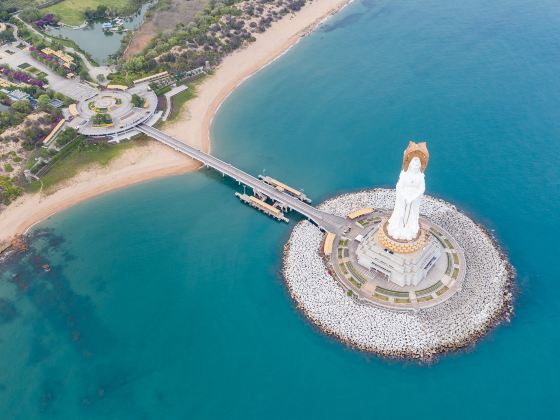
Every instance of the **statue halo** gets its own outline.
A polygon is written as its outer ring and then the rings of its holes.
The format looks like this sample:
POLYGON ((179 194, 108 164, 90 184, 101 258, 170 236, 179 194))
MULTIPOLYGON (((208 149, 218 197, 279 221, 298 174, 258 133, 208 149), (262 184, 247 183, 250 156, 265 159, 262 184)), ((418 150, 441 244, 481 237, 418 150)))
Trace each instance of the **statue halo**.
POLYGON ((429 159, 429 153, 427 147, 426 142, 416 143, 410 140, 408 146, 404 152, 402 170, 407 171, 410 163, 414 157, 418 157, 421 163, 421 172, 424 173, 428 165, 429 159))

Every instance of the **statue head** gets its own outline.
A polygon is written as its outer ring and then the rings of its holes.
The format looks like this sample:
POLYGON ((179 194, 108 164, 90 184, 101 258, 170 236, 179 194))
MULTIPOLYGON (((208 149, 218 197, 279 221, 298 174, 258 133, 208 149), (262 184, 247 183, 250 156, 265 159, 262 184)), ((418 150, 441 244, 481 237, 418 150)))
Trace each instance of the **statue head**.
POLYGON ((427 167, 429 159, 429 153, 425 142, 417 143, 410 141, 407 148, 404 152, 402 169, 407 172, 409 166, 414 159, 418 160, 420 164, 420 171, 424 172, 427 167))

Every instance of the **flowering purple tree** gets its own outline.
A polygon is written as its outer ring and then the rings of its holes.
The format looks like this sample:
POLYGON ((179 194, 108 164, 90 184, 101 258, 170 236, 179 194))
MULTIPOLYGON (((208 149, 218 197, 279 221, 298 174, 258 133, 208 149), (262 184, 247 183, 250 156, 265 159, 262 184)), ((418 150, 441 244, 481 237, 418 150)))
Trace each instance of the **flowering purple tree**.
POLYGON ((57 22, 56 17, 52 14, 49 14, 45 15, 40 19, 34 22, 36 26, 40 27, 42 29, 46 26, 56 26, 57 22))

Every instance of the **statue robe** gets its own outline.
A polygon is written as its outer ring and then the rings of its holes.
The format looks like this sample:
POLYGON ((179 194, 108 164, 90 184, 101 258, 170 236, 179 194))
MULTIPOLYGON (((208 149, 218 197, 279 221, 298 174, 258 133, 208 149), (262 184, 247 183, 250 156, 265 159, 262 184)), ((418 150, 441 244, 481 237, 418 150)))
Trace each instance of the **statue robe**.
POLYGON ((410 165, 407 171, 401 171, 396 188, 396 197, 394 209, 388 224, 388 232, 392 239, 410 241, 416 237, 420 228, 419 223, 419 209, 422 196, 425 190, 425 181, 424 174, 410 165))

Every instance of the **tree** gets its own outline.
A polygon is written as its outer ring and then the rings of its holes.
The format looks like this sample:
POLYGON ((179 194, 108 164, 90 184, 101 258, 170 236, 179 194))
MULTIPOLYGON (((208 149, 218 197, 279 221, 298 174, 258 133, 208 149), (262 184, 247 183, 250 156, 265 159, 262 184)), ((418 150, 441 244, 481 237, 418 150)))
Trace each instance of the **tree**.
POLYGON ((56 140, 56 144, 59 146, 63 146, 67 144, 74 139, 79 136, 78 131, 72 128, 67 128, 59 134, 56 140))
POLYGON ((48 46, 46 42, 42 39, 40 39, 36 44, 35 42, 35 47, 39 50, 41 50, 48 46))
POLYGON ((42 107, 46 106, 50 101, 51 99, 47 94, 43 94, 39 96, 38 101, 39 105, 42 107))
POLYGON ((87 70, 88 69, 81 69, 79 73, 79 77, 83 80, 87 80, 89 78, 89 74, 87 70))
POLYGON ((13 182, 11 178, 7 176, 0 176, 0 199, 4 205, 8 205, 16 198, 22 193, 22 189, 13 184, 13 182))
POLYGON ((0 9, 0 22, 7 22, 10 18, 10 14, 7 10, 3 9, 0 9))
POLYGON ((31 111, 31 107, 30 103, 26 100, 20 100, 13 103, 12 102, 11 108, 18 112, 22 113, 27 114, 31 111))
POLYGON ((137 56, 135 57, 134 57, 126 63, 126 68, 129 69, 134 72, 142 72, 144 69, 145 65, 144 58, 141 56, 137 56))
POLYGON ((112 120, 109 114, 100 113, 93 115, 92 121, 94 125, 104 125, 111 124, 112 120))
POLYGON ((14 37, 12 28, 8 28, 1 32, 0 33, 0 44, 7 42, 11 42, 15 41, 15 37, 14 37))
POLYGON ((106 16, 108 10, 107 6, 101 5, 100 5, 94 10, 90 8, 86 8, 84 14, 87 20, 89 21, 93 20, 100 19, 106 16))
POLYGON ((27 8, 22 11, 19 15, 20 18, 27 22, 33 22, 41 18, 42 14, 39 9, 35 8, 27 8))
POLYGON ((140 96, 136 94, 133 94, 132 97, 132 104, 136 107, 140 108, 144 107, 145 99, 140 96))
POLYGON ((96 9, 96 13, 98 17, 104 17, 107 11, 107 6, 102 5, 98 5, 96 9))

